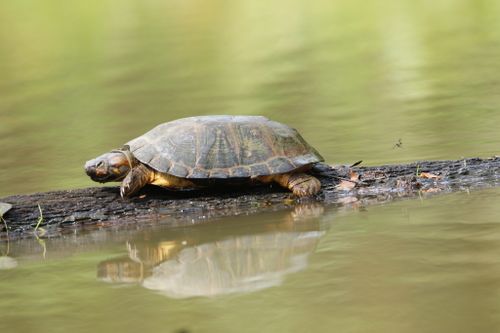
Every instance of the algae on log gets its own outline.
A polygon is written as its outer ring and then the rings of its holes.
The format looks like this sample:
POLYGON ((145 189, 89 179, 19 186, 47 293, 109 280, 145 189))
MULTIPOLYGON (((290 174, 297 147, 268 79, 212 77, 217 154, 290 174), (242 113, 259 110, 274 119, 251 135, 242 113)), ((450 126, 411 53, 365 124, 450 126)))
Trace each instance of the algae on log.
MULTIPOLYGON (((352 205, 365 205, 390 201, 399 198, 498 186, 500 182, 500 156, 487 159, 474 158, 452 161, 424 161, 401 165, 388 165, 372 167, 355 167, 339 166, 333 167, 323 164, 318 164, 313 171, 322 183, 322 191, 313 199, 304 199, 296 200, 291 194, 276 186, 214 188, 200 191, 172 192, 152 186, 146 187, 135 197, 128 199, 119 198, 119 187, 99 187, 11 196, 0 198, 0 202, 12 204, 12 208, 3 216, 9 228, 9 237, 22 237, 32 233, 40 218, 39 204, 43 213, 42 225, 48 238, 83 226, 98 227, 105 225, 129 225, 137 223, 154 223, 159 221, 178 226, 203 222, 218 217, 244 215, 264 211, 287 209, 301 202, 310 201, 339 206, 352 205), (351 179, 354 186, 343 186, 346 181, 341 179, 351 179)), ((0 238, 6 238, 5 226, 0 226, 0 238)))

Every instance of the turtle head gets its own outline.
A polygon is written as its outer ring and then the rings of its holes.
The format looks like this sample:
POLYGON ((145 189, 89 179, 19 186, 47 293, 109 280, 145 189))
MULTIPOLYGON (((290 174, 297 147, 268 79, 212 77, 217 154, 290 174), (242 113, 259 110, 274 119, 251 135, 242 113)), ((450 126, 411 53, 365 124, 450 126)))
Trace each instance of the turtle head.
POLYGON ((103 183, 113 181, 121 181, 129 172, 132 167, 132 163, 133 159, 129 151, 116 150, 102 155, 85 163, 85 172, 94 181, 103 183))

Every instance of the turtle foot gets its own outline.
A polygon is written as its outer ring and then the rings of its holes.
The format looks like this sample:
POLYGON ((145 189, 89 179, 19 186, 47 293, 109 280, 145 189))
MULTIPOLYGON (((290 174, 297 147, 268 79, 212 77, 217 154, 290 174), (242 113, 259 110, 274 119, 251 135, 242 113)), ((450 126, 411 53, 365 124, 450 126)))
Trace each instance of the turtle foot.
POLYGON ((321 188, 321 184, 318 179, 310 175, 303 173, 296 173, 298 174, 293 174, 289 177, 287 186, 296 196, 301 197, 305 197, 312 196, 319 192, 321 188))
POLYGON ((120 194, 122 198, 129 197, 138 191, 148 183, 150 182, 151 174, 151 170, 145 166, 141 164, 133 168, 123 180, 120 189, 120 194))

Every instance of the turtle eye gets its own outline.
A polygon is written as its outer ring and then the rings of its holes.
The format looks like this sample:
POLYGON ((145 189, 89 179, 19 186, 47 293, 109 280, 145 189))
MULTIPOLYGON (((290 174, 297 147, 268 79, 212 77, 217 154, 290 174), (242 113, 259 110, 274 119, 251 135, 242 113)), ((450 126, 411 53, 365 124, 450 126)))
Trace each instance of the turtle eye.
POLYGON ((96 166, 98 168, 102 167, 104 164, 104 163, 102 160, 98 162, 96 166))

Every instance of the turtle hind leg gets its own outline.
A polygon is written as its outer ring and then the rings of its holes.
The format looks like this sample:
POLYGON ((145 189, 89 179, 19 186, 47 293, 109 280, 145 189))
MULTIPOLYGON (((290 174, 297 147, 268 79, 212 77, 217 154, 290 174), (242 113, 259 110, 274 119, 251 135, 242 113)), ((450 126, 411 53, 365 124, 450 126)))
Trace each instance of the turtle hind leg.
POLYGON ((320 191, 321 187, 320 181, 316 178, 312 176, 305 173, 288 173, 284 174, 280 174, 272 176, 272 178, 268 178, 268 176, 264 176, 262 179, 263 182, 268 182, 273 181, 286 188, 293 192, 296 196, 301 197, 305 197, 312 196, 316 194, 320 191))
POLYGON ((129 197, 138 191, 147 184, 150 183, 154 175, 154 172, 143 164, 140 164, 132 169, 123 180, 120 189, 120 194, 122 198, 129 197))

